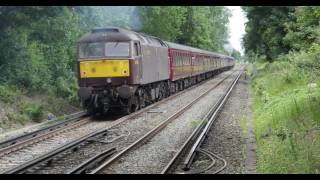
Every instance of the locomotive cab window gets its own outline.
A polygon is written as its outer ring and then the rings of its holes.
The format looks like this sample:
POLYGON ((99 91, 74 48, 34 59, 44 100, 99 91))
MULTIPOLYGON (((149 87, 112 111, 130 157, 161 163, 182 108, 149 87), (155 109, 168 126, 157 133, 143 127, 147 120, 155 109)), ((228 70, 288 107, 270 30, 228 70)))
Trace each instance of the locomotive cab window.
POLYGON ((79 54, 81 58, 88 57, 100 57, 104 56, 104 47, 105 47, 104 43, 82 43, 81 45, 80 43, 79 53, 81 54, 79 54))

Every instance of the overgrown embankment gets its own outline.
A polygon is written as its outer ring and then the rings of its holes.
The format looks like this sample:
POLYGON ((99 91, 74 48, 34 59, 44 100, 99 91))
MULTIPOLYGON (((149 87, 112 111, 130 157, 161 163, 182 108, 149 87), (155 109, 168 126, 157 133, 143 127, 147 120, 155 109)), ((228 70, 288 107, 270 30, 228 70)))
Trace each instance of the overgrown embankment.
POLYGON ((254 126, 257 142, 258 168, 258 172, 263 173, 320 173, 320 73, 320 46, 315 44, 308 51, 304 51, 297 53, 291 53, 281 57, 272 63, 262 63, 262 61, 249 65, 249 73, 253 80, 252 84, 254 91, 254 126))
POLYGON ((48 114, 50 113, 58 117, 73 112, 80 110, 78 101, 73 102, 65 98, 58 97, 54 94, 46 93, 31 93, 16 86, 4 84, 0 86, 0 133, 5 132, 28 125, 41 122, 46 119, 48 114))

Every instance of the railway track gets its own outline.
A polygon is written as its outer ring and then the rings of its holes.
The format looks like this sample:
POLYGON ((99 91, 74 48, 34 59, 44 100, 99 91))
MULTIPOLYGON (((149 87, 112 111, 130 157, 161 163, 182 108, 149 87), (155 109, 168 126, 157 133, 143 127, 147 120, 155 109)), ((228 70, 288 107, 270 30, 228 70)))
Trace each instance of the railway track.
MULTIPOLYGON (((187 110, 201 99, 205 97, 207 94, 218 86, 231 75, 230 73, 230 75, 226 77, 206 91, 198 96, 194 100, 183 107, 171 116, 158 125, 143 136, 116 154, 96 168, 89 172, 91 174, 101 173, 106 169, 112 165, 114 163, 120 160, 121 157, 125 156, 128 152, 133 151, 144 143, 149 140, 163 129, 170 123, 173 121, 182 114, 187 111, 187 110)), ((163 173, 167 172, 171 166, 172 165, 168 165, 164 171, 163 169, 163 173)), ((235 84, 240 76, 240 73, 233 83, 234 84, 235 84)), ((176 161, 175 157, 174 159, 170 161, 170 164, 176 161)), ((178 157, 178 155, 174 156, 178 157)), ((199 130, 196 131, 200 132, 199 130)))
POLYGON ((83 111, 82 111, 70 115, 66 117, 64 121, 58 122, 40 129, 35 131, 31 132, 15 137, 5 140, 0 142, 0 157, 4 156, 21 149, 25 147, 41 141, 43 141, 53 136, 58 133, 69 130, 70 128, 74 128, 83 124, 89 122, 88 119, 83 119, 87 117, 87 113, 83 111))
MULTIPOLYGON (((153 108, 158 106, 186 92, 182 91, 171 96, 163 100, 153 104, 139 111, 119 119, 113 122, 109 122, 110 126, 107 128, 102 128, 95 130, 99 132, 90 133, 89 135, 83 136, 75 141, 65 144, 56 149, 31 160, 6 171, 4 173, 77 173, 90 173, 94 167, 98 166, 116 152, 123 152, 123 145, 113 145, 113 142, 123 138, 125 133, 116 128, 119 128, 120 124, 134 118, 141 117, 153 108), (66 171, 66 164, 64 163, 72 161, 71 159, 77 159, 73 165, 72 163, 66 171), (77 156, 84 157, 78 160, 77 156)), ((165 126, 170 120, 158 127, 159 130, 165 126)), ((197 86, 192 86, 186 90, 191 90, 197 86)), ((137 141, 142 142, 145 138, 141 138, 137 141)), ((191 105, 183 107, 187 110, 191 105)), ((172 118, 179 115, 178 114, 170 116, 172 118)), ((230 74, 222 80, 224 80, 232 74, 230 74)), ((111 159, 117 156, 115 154, 111 159)), ((205 83, 205 81, 198 85, 205 83)))
MULTIPOLYGON (((217 173, 224 169, 227 163, 224 159, 206 151, 203 151, 200 147, 203 141, 205 140, 206 136, 214 122, 217 118, 219 114, 235 86, 239 79, 242 73, 239 74, 230 86, 224 95, 220 97, 216 104, 213 106, 203 119, 201 123, 197 126, 193 132, 170 161, 167 165, 162 171, 161 174, 174 173, 177 171, 178 164, 180 168, 185 171, 190 170, 190 168, 197 152, 201 152, 205 154, 211 158, 214 156, 224 162, 224 166, 223 166, 218 170, 214 173, 217 173)), ((201 173, 206 171, 207 169, 203 170, 196 173, 201 173)), ((212 162, 211 166, 214 164, 212 162)))

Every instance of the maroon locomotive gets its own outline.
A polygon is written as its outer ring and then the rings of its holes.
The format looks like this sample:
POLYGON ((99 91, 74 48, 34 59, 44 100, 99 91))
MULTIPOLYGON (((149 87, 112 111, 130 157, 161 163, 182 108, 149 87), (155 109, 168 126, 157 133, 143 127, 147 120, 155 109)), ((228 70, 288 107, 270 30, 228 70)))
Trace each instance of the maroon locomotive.
POLYGON ((234 59, 228 56, 174 43, 163 41, 159 38, 119 28, 110 27, 106 28, 95 29, 85 35, 79 40, 78 45, 79 91, 79 96, 84 107, 91 113, 102 112, 106 112, 113 108, 120 108, 126 113, 130 113, 169 96, 174 93, 178 92, 199 82, 212 77, 218 73, 231 68, 234 66, 234 59))

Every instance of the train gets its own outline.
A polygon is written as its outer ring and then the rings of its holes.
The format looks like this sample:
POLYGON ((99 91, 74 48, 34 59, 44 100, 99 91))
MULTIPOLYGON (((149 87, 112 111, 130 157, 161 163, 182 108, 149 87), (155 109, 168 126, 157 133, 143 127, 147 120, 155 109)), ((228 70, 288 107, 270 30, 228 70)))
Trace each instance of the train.
POLYGON ((78 93, 82 106, 89 114, 106 113, 115 109, 127 114, 137 111, 153 103, 161 100, 169 96, 185 89, 226 70, 231 69, 235 63, 235 59, 229 56, 162 40, 160 38, 129 30, 117 27, 106 27, 104 28, 96 28, 85 34, 79 39, 77 51, 78 78, 79 88, 78 93))

